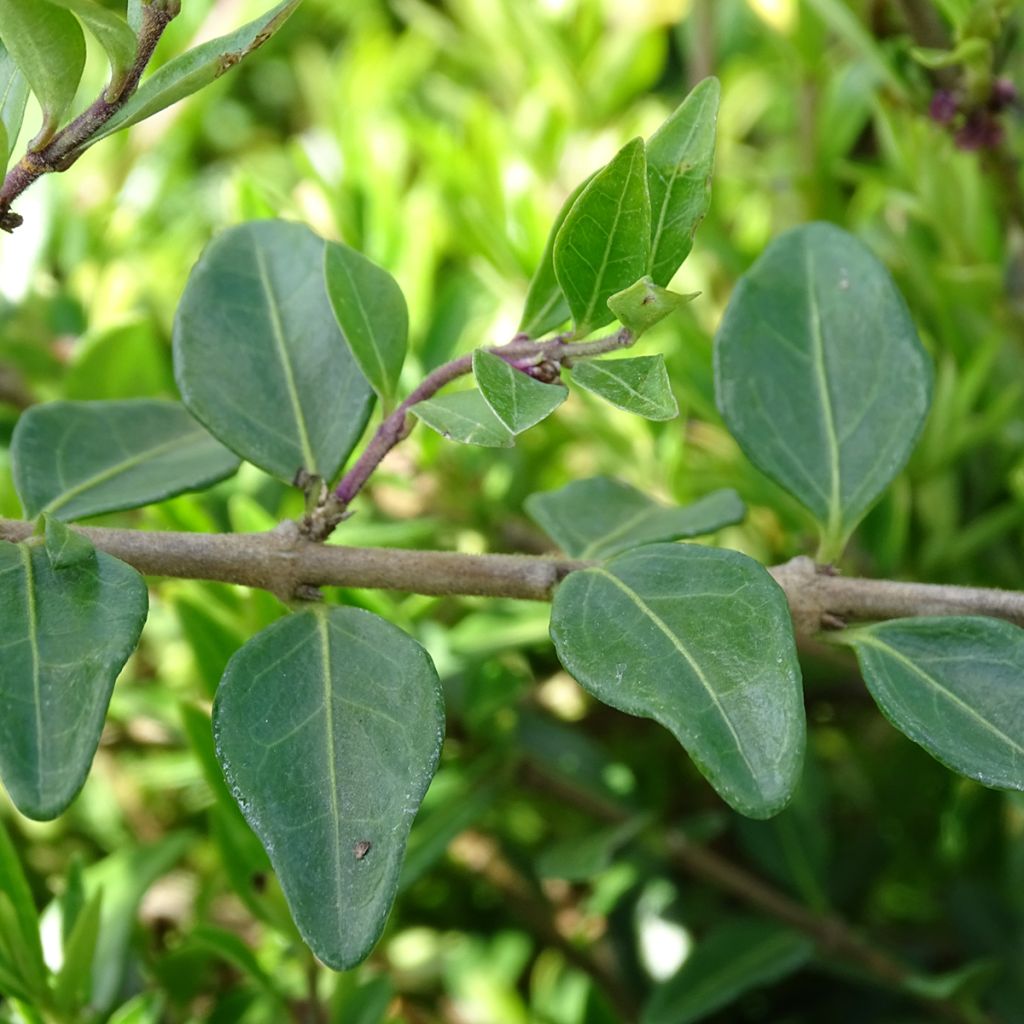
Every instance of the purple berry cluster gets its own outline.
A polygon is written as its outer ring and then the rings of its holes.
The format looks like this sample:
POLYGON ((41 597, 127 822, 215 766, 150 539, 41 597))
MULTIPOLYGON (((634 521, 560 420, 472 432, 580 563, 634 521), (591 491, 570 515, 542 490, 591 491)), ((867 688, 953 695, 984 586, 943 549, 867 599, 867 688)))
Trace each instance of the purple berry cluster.
POLYGON ((1018 102, 1018 91, 1013 82, 1006 78, 995 79, 988 100, 980 104, 971 104, 958 92, 948 89, 940 89, 934 93, 929 108, 929 115, 936 123, 947 126, 953 134, 955 144, 960 150, 969 151, 991 150, 999 146, 1004 137, 1003 113, 1018 102))

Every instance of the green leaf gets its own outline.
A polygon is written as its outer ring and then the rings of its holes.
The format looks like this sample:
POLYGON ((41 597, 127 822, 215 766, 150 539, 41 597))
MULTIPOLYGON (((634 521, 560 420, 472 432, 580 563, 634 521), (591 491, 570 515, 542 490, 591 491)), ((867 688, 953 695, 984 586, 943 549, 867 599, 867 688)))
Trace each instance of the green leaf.
POLYGON ((752 817, 765 818, 779 811, 789 799, 799 779, 806 735, 800 676, 788 606, 784 594, 764 568, 738 552, 688 545, 656 544, 621 554, 603 566, 571 573, 555 591, 550 629, 561 664, 598 700, 631 714, 652 718, 670 730, 718 792, 735 810, 752 817))
POLYGON ((71 529, 57 519, 44 515, 44 543, 51 564, 54 569, 61 569, 93 561, 96 552, 93 544, 87 537, 71 529))
POLYGON ((496 415, 477 389, 442 396, 415 404, 410 410, 431 428, 446 438, 462 443, 488 447, 513 447, 514 436, 496 415))
POLYGON ((86 54, 84 35, 78 21, 70 12, 58 8, 43 0, 4 0, 0 5, 0 39, 24 76, 40 104, 43 114, 43 125, 29 148, 36 150, 43 148, 52 137, 73 100, 84 69, 86 54))
POLYGON ((129 71, 134 63, 138 42, 135 33, 123 16, 105 8, 93 0, 46 0, 46 2, 71 11, 97 40, 106 52, 111 68, 111 81, 105 97, 108 102, 114 102, 120 97, 129 71))
POLYGON ((4 173, 19 136, 29 92, 28 82, 15 60, 0 41, 0 176, 4 173))
POLYGON ((566 400, 568 392, 564 386, 541 383, 497 356, 479 348, 473 355, 473 370, 480 392, 487 404, 505 427, 514 434, 520 433, 544 419, 566 400))
POLYGON ((555 239, 553 257, 555 273, 574 319, 576 336, 581 338, 614 319, 606 303, 610 297, 628 287, 647 272, 650 253, 651 212, 643 141, 638 138, 627 144, 608 165, 596 174, 570 209, 555 239))
POLYGON ((806 506, 819 522, 823 536, 819 561, 835 561, 860 519, 904 465, 922 429, 931 398, 931 364, 920 343, 906 305, 887 271, 859 241, 834 225, 819 223, 796 228, 775 240, 737 285, 715 340, 716 398, 726 423, 752 462, 806 506))
POLYGON ((638 815, 621 823, 594 830, 583 836, 573 836, 554 843, 544 849, 537 859, 536 870, 541 879, 555 878, 579 882, 590 881, 610 866, 617 852, 650 823, 650 816, 638 815))
POLYGON ((102 889, 97 889, 77 918, 64 951, 64 961, 56 979, 54 997, 56 1006, 67 1013, 86 1008, 91 995, 93 979, 92 971, 100 923, 103 898, 102 889))
POLYGON ((618 408, 651 420, 662 421, 671 419, 678 415, 678 406, 672 392, 663 356, 659 355, 625 359, 590 359, 576 363, 572 370, 572 380, 578 386, 603 398, 618 408))
POLYGON ((112 511, 138 507, 191 490, 201 489, 236 472, 239 460, 196 423, 179 403, 159 400, 137 399, 105 402, 59 401, 31 407, 20 417, 13 434, 11 448, 15 486, 29 519, 43 513, 62 520, 72 520, 112 511))
POLYGON ((555 240, 573 205, 593 178, 593 173, 573 190, 563 205, 550 232, 540 264, 530 284, 518 332, 532 338, 538 338, 566 322, 571 315, 568 303, 556 276, 554 264, 554 254, 555 240))
POLYGON ((8 899, 10 906, 10 925, 5 931, 11 943, 17 948, 28 967, 27 975, 35 987, 46 989, 46 975, 39 930, 39 920, 31 888, 23 870, 18 854, 2 821, 0 821, 0 893, 8 899))
POLYGON ((135 997, 122 1005, 109 1019, 107 1024, 158 1024, 162 1017, 164 1002, 164 997, 162 993, 147 993, 135 997))
POLYGON ((278 1002, 279 997, 272 980, 264 970, 256 956, 244 940, 229 930, 208 924, 199 924, 188 933, 187 943, 189 948, 201 948, 209 951, 221 958, 254 981, 258 987, 278 1002))
POLYGON ((231 33, 204 43, 169 61, 144 82, 119 111, 91 141, 96 141, 138 123, 207 86, 250 55, 276 33, 301 2, 301 0, 283 0, 269 11, 231 33))
POLYGON ((393 406, 408 345, 408 311, 401 289, 391 275, 351 248, 328 241, 325 251, 325 272, 327 291, 335 316, 346 340, 364 375, 387 407, 393 406))
POLYGON ((745 993, 780 980, 800 969, 813 958, 814 944, 809 938, 781 925, 749 919, 732 921, 719 926, 698 943, 676 975, 655 989, 641 1016, 641 1024, 684 1024, 701 1020, 738 999, 745 993))
POLYGON ((48 976, 40 954, 37 959, 39 940, 37 935, 34 945, 26 946, 21 943, 18 915, 8 894, 0 889, 0 984, 5 995, 17 995, 31 1003, 45 1002, 48 998, 48 976))
POLYGON ((637 338, 677 310, 697 297, 699 293, 679 294, 656 285, 650 277, 644 277, 629 287, 609 298, 608 305, 617 318, 637 338))
POLYGON ((94 559, 61 569, 54 568, 43 545, 29 544, 0 544, 0 634, 4 639, 4 656, 0 661, 0 776, 19 811, 40 821, 54 818, 70 804, 84 782, 94 756, 115 679, 136 646, 147 612, 147 590, 136 570, 101 552, 94 559))
POLYGON ((176 378, 186 406, 218 438, 244 458, 289 483, 301 468, 327 481, 333 478, 359 439, 370 414, 373 394, 343 337, 328 298, 324 275, 324 241, 303 225, 276 220, 247 223, 224 232, 207 249, 191 273, 174 322, 174 354, 176 378))
POLYGON ((557 490, 530 495, 523 504, 530 517, 572 558, 601 560, 645 544, 696 537, 742 521, 747 510, 736 492, 730 489, 715 491, 688 506, 668 507, 656 502, 629 485, 608 477, 596 477, 571 483, 557 490))
POLYGON ((899 619, 842 632, 835 639, 854 648, 864 679, 877 704, 893 725, 951 769, 993 787, 1024 790, 1024 703, 1020 685, 1024 674, 1024 630, 1009 623, 986 617, 952 617, 899 619))
POLYGON ((692 250, 694 233, 709 209, 720 87, 718 79, 708 78, 699 83, 646 144, 648 179, 652 216, 652 235, 650 275, 658 285, 666 286, 692 250))
POLYGON ((409 827, 436 769, 445 723, 439 680, 427 652, 397 628, 360 608, 320 607, 289 616, 256 635, 230 661, 216 699, 213 722, 218 753, 230 786, 251 826, 263 842, 280 879, 299 930, 315 954, 328 966, 342 971, 365 959, 382 931, 395 894, 409 827))
POLYGON ((141 31, 144 23, 144 7, 149 5, 153 0, 128 0, 127 11, 127 20, 131 29, 137 34, 141 31))

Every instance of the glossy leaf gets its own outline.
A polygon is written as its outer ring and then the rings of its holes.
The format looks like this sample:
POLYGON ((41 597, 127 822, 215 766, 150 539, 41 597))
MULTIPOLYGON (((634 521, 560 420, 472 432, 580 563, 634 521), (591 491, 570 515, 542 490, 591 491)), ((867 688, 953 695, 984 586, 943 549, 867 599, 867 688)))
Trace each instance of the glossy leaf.
POLYGON ((774 241, 736 287, 715 341, 716 401, 728 426, 751 461, 811 510, 822 528, 821 561, 835 560, 857 523, 905 463, 921 431, 930 402, 932 369, 904 302, 887 271, 859 241, 836 226, 820 223, 794 229, 774 241))
POLYGON ((590 175, 572 191, 559 212, 549 235, 540 264, 531 281, 518 331, 532 338, 538 338, 565 323, 570 317, 570 309, 555 272, 554 263, 554 252, 555 240, 571 208, 594 176, 590 175))
POLYGON ((717 78, 708 78, 699 83, 647 143, 647 165, 652 218, 652 236, 650 274, 656 284, 666 286, 691 251, 694 233, 708 211, 710 200, 720 88, 717 78))
POLYGON ((696 537, 742 521, 746 513, 745 506, 735 491, 728 489, 716 491, 687 506, 669 507, 656 502, 629 485, 608 477, 596 477, 573 482, 558 490, 533 494, 526 499, 524 506, 531 518, 572 558, 601 560, 641 545, 696 537))
POLYGON ((86 51, 84 36, 78 21, 71 13, 42 0, 4 0, 0 5, 0 39, 28 82, 42 109, 44 122, 30 148, 41 149, 53 135, 74 98, 85 65, 86 51))
POLYGON ((43 821, 57 816, 70 804, 84 782, 95 753, 114 682, 137 643, 147 612, 147 590, 137 571, 103 553, 65 568, 54 568, 44 545, 28 544, 0 544, 0 633, 5 651, 0 662, 0 774, 15 805, 27 816, 43 821))
POLYGON ((564 386, 543 383, 514 368, 502 358, 479 348, 473 355, 473 370, 481 394, 487 404, 505 427, 514 434, 522 432, 544 419, 566 400, 568 392, 564 386))
POLYGON ((393 406, 408 345, 408 311, 401 289, 391 275, 359 253, 344 245, 328 242, 325 251, 325 274, 328 295, 335 315, 345 338, 362 372, 387 407, 393 406))
POLYGON ((989 786, 1024 790, 1024 697, 1020 688, 1024 672, 1024 630, 1007 622, 985 617, 942 617, 893 620, 844 632, 835 639, 854 648, 868 689, 890 722, 949 768, 989 786))
POLYGON ((651 213, 643 140, 635 139, 624 147, 609 164, 595 175, 572 206, 556 236, 553 253, 553 263, 558 282, 567 300, 575 325, 575 334, 581 337, 610 322, 614 317, 607 304, 610 297, 628 287, 646 273, 650 254, 651 213))
POLYGON ((609 297, 608 306, 623 325, 631 330, 635 337, 639 337, 671 314, 697 297, 698 293, 682 294, 670 291, 655 284, 650 277, 644 277, 626 289, 609 297))
POLYGON ((733 921, 720 925, 698 943, 677 974, 655 989, 641 1016, 641 1024, 686 1024, 704 1019, 752 990, 778 981, 803 967, 815 955, 812 939, 778 924, 749 919, 733 921))
POLYGON ((215 703, 214 726, 217 748, 227 779, 249 823, 266 846, 304 940, 323 962, 340 971, 364 960, 382 931, 395 894, 409 828, 437 766, 444 724, 439 678, 425 650, 395 627, 362 609, 322 607, 292 615, 256 635, 229 662, 215 703))
POLYGON ((800 777, 805 738, 800 675, 788 605, 783 592, 759 564, 736 552, 689 545, 659 544, 631 550, 601 566, 571 573, 555 591, 550 629, 561 664, 597 699, 631 714, 654 719, 671 731, 721 796, 738 812, 763 819, 784 807, 800 777))
POLYGON ((29 92, 28 82, 12 56, 0 41, 0 174, 4 173, 20 132, 29 92))
POLYGON ((469 390, 442 396, 418 403, 410 410, 427 425, 446 438, 461 443, 487 447, 513 447, 515 437, 496 415, 478 390, 469 390))
POLYGON ((204 43, 170 60, 143 82, 135 93, 94 138, 96 140, 138 123, 207 86, 250 55, 276 33, 302 0, 283 0, 269 11, 231 33, 204 43))
POLYGON ((14 432, 11 447, 15 485, 29 519, 43 513, 66 521, 111 511, 143 506, 190 490, 203 488, 236 472, 239 460, 196 423, 178 402, 138 399, 103 402, 59 401, 31 407, 20 418, 14 432))
POLYGON ((626 359, 590 359, 577 363, 572 370, 572 380, 578 386, 603 398, 618 408, 651 420, 660 421, 671 419, 678 415, 678 406, 672 392, 663 357, 659 355, 626 359))
POLYGON ((124 17, 102 6, 94 0, 46 0, 46 2, 71 11, 97 40, 106 52, 111 68, 111 80, 106 99, 112 102, 120 96, 129 70, 134 62, 137 48, 137 37, 124 17))
POLYGON ((186 406, 212 433, 239 455, 289 483, 301 468, 326 480, 332 479, 360 437, 371 411, 372 393, 339 329, 324 283, 324 241, 302 225, 278 220, 247 223, 226 231, 210 245, 192 271, 174 322, 175 375, 186 406))

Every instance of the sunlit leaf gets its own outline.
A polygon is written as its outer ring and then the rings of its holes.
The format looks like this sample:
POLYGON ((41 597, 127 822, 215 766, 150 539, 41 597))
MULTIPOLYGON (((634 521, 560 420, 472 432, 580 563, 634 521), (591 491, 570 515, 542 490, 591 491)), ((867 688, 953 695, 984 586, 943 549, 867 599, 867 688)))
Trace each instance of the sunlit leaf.
POLYGON ((651 420, 660 421, 671 419, 678 415, 678 406, 672 392, 663 357, 659 355, 625 359, 590 359, 578 362, 572 369, 572 379, 574 384, 603 398, 618 408, 651 420))
POLYGON ((520 433, 544 419, 566 400, 568 392, 564 386, 542 383, 510 365, 505 359, 479 348, 473 355, 473 370, 480 392, 487 404, 505 427, 514 434, 520 433))
POLYGON ((129 70, 134 62, 137 48, 137 36, 124 17, 102 6, 94 0, 46 0, 46 2, 71 11, 97 40, 106 52, 111 68, 111 80, 107 95, 108 101, 112 102, 119 97, 129 70))
POLYGON ((17 142, 29 93, 28 81, 5 46, 0 41, 0 176, 5 171, 12 151, 17 142))
POLYGON ((461 443, 489 447, 513 447, 514 435, 498 418, 477 389, 442 396, 415 404, 411 411, 426 424, 444 437, 461 443))
POLYGON ((609 307, 622 324, 638 337, 696 297, 698 293, 679 294, 656 285, 650 277, 644 277, 626 289, 608 298, 609 307))

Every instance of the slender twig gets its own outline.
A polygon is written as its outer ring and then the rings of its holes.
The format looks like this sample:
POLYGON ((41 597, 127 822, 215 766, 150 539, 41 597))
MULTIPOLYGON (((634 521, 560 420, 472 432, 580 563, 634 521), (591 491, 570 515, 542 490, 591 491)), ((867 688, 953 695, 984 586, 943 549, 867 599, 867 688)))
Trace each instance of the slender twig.
MULTIPOLYGON (((365 485, 387 454, 410 433, 414 422, 407 415, 416 404, 430 399, 449 383, 472 372, 473 355, 467 354, 433 370, 393 412, 385 418, 355 464, 343 477, 323 507, 305 523, 304 531, 314 540, 323 540, 344 517, 348 506, 365 485)), ((550 372, 557 376, 558 368, 571 366, 575 360, 595 357, 630 346, 635 338, 631 331, 623 329, 612 335, 589 342, 570 342, 570 335, 561 335, 551 340, 538 342, 520 337, 507 344, 487 349, 524 373, 540 365, 552 368, 550 372)))
MULTIPOLYGON (((290 521, 270 532, 251 534, 208 534, 74 527, 101 550, 124 561, 146 575, 219 581, 266 589, 289 601, 315 587, 334 586, 392 590, 429 595, 455 595, 501 597, 542 601, 550 600, 556 586, 570 573, 588 568, 589 562, 555 557, 495 554, 475 555, 449 552, 325 545, 311 541, 290 521)), ((870 621, 921 615, 981 615, 997 617, 1024 626, 1024 592, 957 586, 842 577, 802 556, 769 570, 786 594, 798 633, 805 636, 852 621, 870 621)), ((32 536, 35 528, 31 522, 0 519, 0 541, 19 542, 32 536)))
POLYGON ((180 10, 177 2, 153 3, 144 5, 135 58, 123 81, 113 94, 109 88, 84 111, 38 150, 31 150, 9 170, 0 189, 0 229, 11 232, 22 223, 22 218, 11 211, 11 205, 28 187, 45 174, 67 170, 85 151, 104 125, 122 108, 138 87, 141 77, 151 60, 156 47, 167 26, 180 10))

